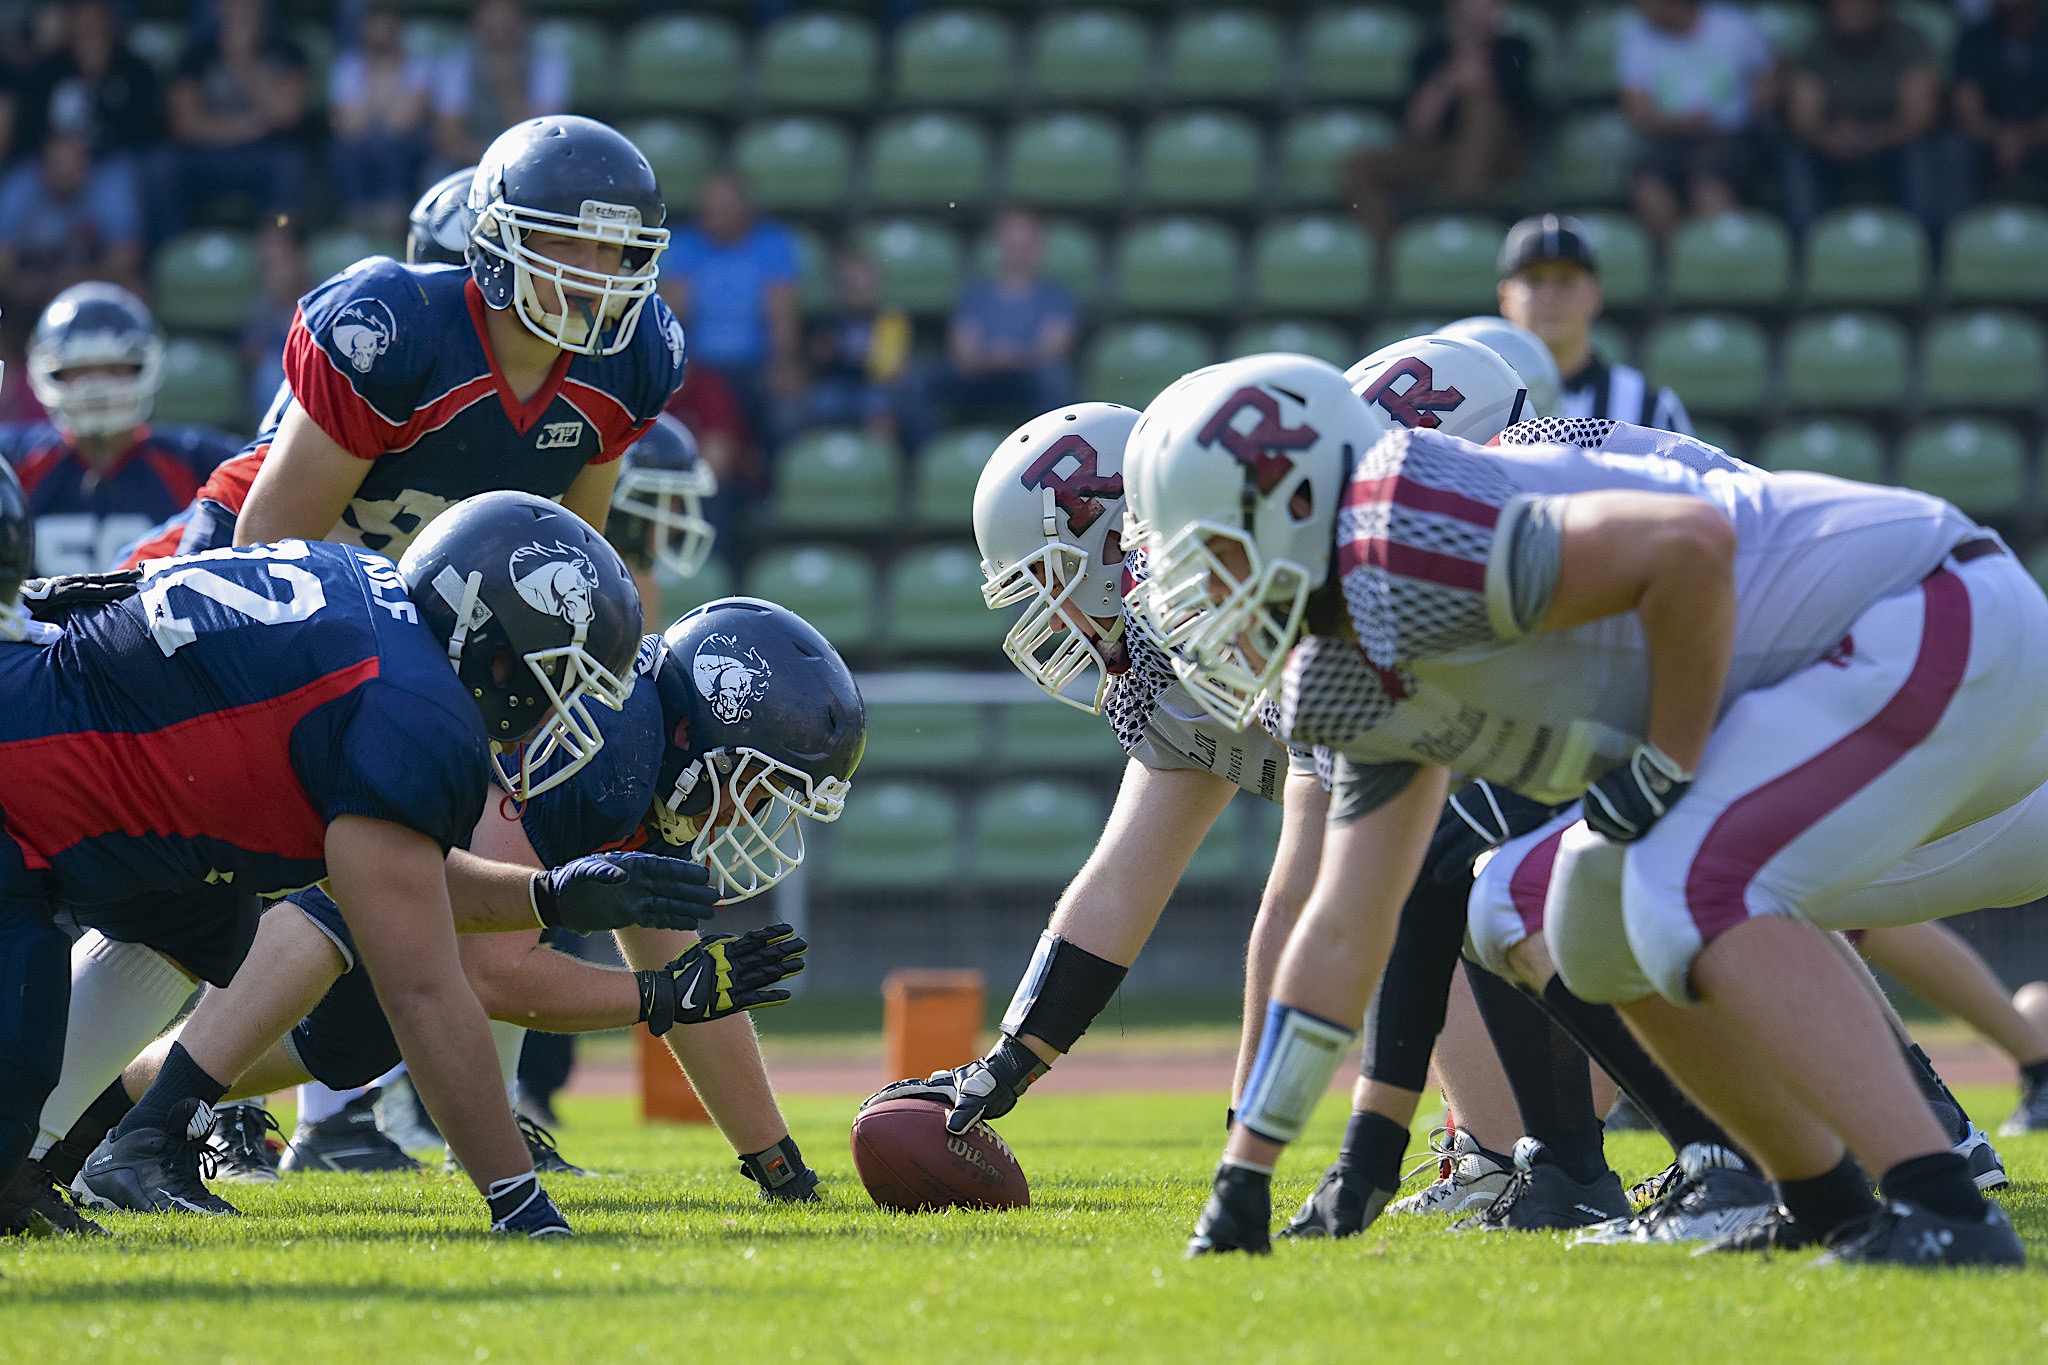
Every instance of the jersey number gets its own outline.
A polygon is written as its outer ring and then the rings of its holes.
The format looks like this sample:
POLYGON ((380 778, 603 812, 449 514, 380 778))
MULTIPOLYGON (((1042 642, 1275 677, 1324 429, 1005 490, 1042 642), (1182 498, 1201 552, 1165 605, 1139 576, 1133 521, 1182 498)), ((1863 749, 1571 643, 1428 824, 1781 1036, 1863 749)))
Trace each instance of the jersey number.
POLYGON ((149 577, 138 593, 153 638, 166 657, 196 640, 200 629, 191 617, 174 615, 168 601, 171 588, 182 587, 261 626, 303 622, 325 606, 324 588, 316 575, 294 564, 275 561, 305 558, 304 542, 288 541, 275 545, 209 551, 149 577), (289 588, 289 598, 271 598, 192 559, 270 560, 269 577, 289 588))

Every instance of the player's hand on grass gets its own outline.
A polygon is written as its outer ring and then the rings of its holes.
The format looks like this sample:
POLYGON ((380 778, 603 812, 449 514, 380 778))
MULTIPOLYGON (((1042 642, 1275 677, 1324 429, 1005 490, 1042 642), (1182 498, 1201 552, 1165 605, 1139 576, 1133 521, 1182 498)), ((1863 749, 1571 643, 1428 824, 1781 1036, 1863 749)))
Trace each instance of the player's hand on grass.
POLYGON ((491 1232, 535 1238, 573 1235, 573 1231, 540 1184, 536 1174, 530 1173, 493 1182, 485 1194, 492 1218, 491 1232))
POLYGON ((1653 825, 1685 794, 1695 777, 1652 744, 1639 745, 1626 763, 1604 774, 1588 788, 1583 799, 1584 818, 1589 827, 1614 842, 1633 842, 1645 836, 1653 825))
POLYGON ((711 885, 708 868, 686 860, 632 851, 580 857, 560 867, 535 873, 530 882, 530 897, 539 923, 585 934, 635 926, 669 929, 691 929, 712 915, 721 891, 711 885))
POLYGON ((780 1004, 791 998, 789 991, 772 989, 779 982, 802 971, 808 945, 788 924, 776 923, 738 935, 708 935, 661 968, 636 973, 640 985, 641 1019, 655 1036, 663 1035, 675 1024, 706 1023, 741 1011, 780 1004))
POLYGON ((881 1101, 899 1098, 923 1098, 937 1100, 950 1106, 945 1125, 951 1133, 965 1133, 975 1122, 998 1118, 1010 1112, 1031 1084, 1050 1067, 1021 1042, 1006 1036, 984 1057, 960 1067, 935 1072, 921 1080, 913 1078, 890 1084, 861 1104, 863 1109, 881 1101))
POLYGON ((1254 1254, 1270 1254, 1271 1173, 1225 1162, 1217 1168, 1210 1197, 1200 1215, 1186 1252, 1188 1258, 1221 1252, 1242 1251, 1254 1254))

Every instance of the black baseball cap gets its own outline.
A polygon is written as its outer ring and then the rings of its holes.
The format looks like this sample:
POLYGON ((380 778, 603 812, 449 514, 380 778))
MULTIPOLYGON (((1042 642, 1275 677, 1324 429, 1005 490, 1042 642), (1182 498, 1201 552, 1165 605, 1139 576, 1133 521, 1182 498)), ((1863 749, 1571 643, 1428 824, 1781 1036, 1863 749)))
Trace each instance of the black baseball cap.
POLYGON ((1554 214, 1543 214, 1522 219, 1509 228, 1500 252, 1497 269, 1500 278, 1507 279, 1533 264, 1548 261, 1569 262, 1597 275, 1597 266, 1585 226, 1573 217, 1554 214))

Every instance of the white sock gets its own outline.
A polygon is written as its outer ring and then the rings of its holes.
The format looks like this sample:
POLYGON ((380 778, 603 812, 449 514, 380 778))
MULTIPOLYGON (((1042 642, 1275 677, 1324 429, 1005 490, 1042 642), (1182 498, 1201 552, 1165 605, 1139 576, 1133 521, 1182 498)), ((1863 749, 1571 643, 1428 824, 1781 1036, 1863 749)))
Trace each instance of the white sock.
POLYGON ((356 1087, 344 1090, 336 1090, 317 1082, 310 1081, 301 1084, 297 1090, 297 1124, 302 1127, 317 1123, 336 1114, 348 1103, 366 1093, 366 1087, 356 1087))
POLYGON ((39 1134, 32 1155, 39 1157, 65 1135, 90 1105, 140 1052, 164 1032, 196 989, 195 983, 160 954, 140 945, 113 941, 91 929, 71 946, 71 987, 65 1047, 59 1082, 41 1110, 39 1134))
POLYGON ((517 1069, 527 1030, 524 1026, 493 1020, 490 1025, 498 1056, 500 1070, 509 1102, 516 1102, 517 1069))

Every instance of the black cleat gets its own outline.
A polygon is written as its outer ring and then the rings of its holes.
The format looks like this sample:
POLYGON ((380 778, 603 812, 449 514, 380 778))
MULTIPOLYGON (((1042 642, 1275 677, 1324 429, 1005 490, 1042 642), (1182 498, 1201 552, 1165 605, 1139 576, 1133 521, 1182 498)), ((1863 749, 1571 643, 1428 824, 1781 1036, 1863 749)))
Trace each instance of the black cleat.
POLYGON ((13 1182, 0 1196, 0 1236, 23 1236, 44 1237, 56 1234, 107 1236, 106 1229, 80 1213, 73 1200, 62 1191, 40 1160, 28 1159, 13 1182))
POLYGON ((516 1122, 525 1141, 536 1172, 542 1174, 554 1174, 575 1177, 589 1177, 591 1172, 568 1161, 560 1155, 552 1133, 538 1122, 524 1114, 515 1114, 516 1122))
POLYGON ((214 1126, 211 1108, 193 1097, 174 1105, 167 1128, 140 1127, 122 1136, 110 1134, 90 1155, 73 1187, 83 1203, 92 1208, 150 1213, 235 1214, 239 1211, 205 1187, 204 1173, 210 1173, 215 1158, 206 1141, 214 1126))
POLYGON ((1374 1186, 1360 1174, 1347 1175, 1341 1163, 1333 1163, 1325 1172, 1319 1183, 1280 1235, 1289 1238, 1342 1238, 1360 1234, 1375 1221, 1393 1198, 1395 1191, 1374 1186))
POLYGON ((1573 1245, 1607 1245, 1625 1243, 1710 1243, 1762 1224, 1776 1207, 1775 1194, 1766 1180, 1748 1168, 1737 1154, 1716 1144, 1692 1143, 1680 1152, 1679 1175, 1657 1200, 1632 1217, 1622 1217, 1586 1229, 1573 1238, 1573 1245))
POLYGON ((2022 1078, 2022 1095, 2018 1106, 1997 1131, 2000 1136, 2017 1136, 2038 1131, 2048 1130, 2048 1083, 2034 1084, 2022 1078))
POLYGON ((1815 1264, 1889 1264, 1928 1268, 1942 1266, 2017 1266, 2025 1263, 2024 1247, 2000 1207, 1991 1203, 1980 1219, 1954 1219, 1902 1201, 1892 1201, 1876 1212, 1841 1230, 1828 1239, 1828 1250, 1815 1264))
POLYGON ((1211 1195, 1199 1217, 1185 1254, 1189 1258, 1220 1252, 1241 1251, 1253 1254, 1269 1254, 1271 1250, 1270 1231, 1271 1205, 1270 1174, 1224 1163, 1217 1168, 1211 1195))
POLYGON ((1965 1117, 1966 1135, 1954 1144, 1953 1150, 1968 1161, 1970 1176, 1980 1193, 2008 1188, 2010 1182, 2001 1158, 1982 1130, 1965 1117))
POLYGON ((405 1172, 420 1169, 420 1164, 382 1132, 376 1122, 374 1092, 353 1098, 339 1111, 316 1123, 298 1125, 279 1164, 281 1171, 357 1173, 405 1172))
POLYGON ((279 1153, 269 1140, 269 1134, 282 1132, 278 1121, 258 1100, 222 1104, 215 1109, 216 1126, 212 1144, 216 1163, 215 1178, 221 1183, 275 1183, 279 1181, 279 1153))
POLYGON ((1697 1248, 1693 1255, 1728 1252, 1747 1253, 1804 1250, 1817 1244, 1817 1239, 1780 1204, 1774 1206, 1761 1220, 1748 1228, 1719 1237, 1697 1248))
POLYGON ((1580 1183, 1552 1161, 1541 1142, 1525 1136, 1514 1147, 1516 1172, 1500 1195, 1485 1210, 1451 1224, 1450 1232, 1568 1230, 1587 1227, 1631 1214, 1632 1210, 1617 1174, 1609 1169, 1588 1183, 1580 1183))

